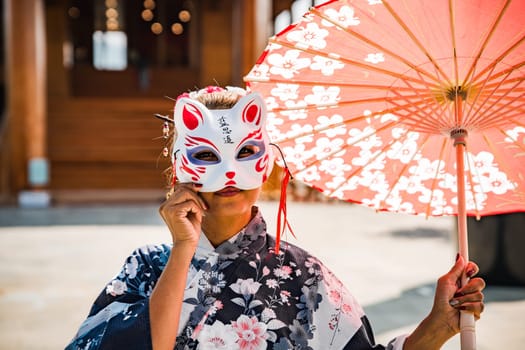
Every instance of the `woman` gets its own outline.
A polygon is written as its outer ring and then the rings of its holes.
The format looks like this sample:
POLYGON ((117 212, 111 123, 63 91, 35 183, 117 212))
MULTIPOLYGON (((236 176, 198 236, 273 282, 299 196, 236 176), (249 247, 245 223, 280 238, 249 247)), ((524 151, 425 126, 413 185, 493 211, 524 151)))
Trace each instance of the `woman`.
POLYGON ((483 279, 473 277, 462 289, 457 286, 463 271, 471 278, 478 272, 477 266, 458 257, 452 269, 438 280, 434 304, 430 313, 410 335, 404 335, 392 340, 386 347, 375 345, 370 325, 361 307, 335 276, 318 260, 300 248, 289 244, 277 249, 274 237, 267 233, 265 222, 255 203, 273 165, 273 152, 264 127, 266 115, 263 101, 260 95, 235 88, 210 87, 181 96, 177 101, 174 113, 176 135, 172 153, 176 181, 167 200, 160 206, 160 213, 171 233, 173 244, 142 247, 131 254, 121 272, 101 293, 68 349, 387 349, 438 349, 459 330, 459 310, 470 312, 478 319, 483 309, 483 279))

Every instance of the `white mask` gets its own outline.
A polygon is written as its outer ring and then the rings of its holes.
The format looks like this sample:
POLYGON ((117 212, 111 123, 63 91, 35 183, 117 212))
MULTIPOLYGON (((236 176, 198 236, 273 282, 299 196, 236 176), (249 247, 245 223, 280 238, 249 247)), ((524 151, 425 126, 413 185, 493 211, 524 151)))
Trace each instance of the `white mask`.
POLYGON ((174 113, 174 123, 177 135, 174 144, 173 153, 176 177, 179 182, 190 182, 202 185, 200 192, 214 192, 230 186, 245 190, 258 188, 266 181, 273 167, 274 157, 265 128, 266 116, 265 104, 261 96, 256 93, 250 93, 239 100, 233 108, 211 110, 198 101, 187 97, 182 97, 177 100, 174 113))

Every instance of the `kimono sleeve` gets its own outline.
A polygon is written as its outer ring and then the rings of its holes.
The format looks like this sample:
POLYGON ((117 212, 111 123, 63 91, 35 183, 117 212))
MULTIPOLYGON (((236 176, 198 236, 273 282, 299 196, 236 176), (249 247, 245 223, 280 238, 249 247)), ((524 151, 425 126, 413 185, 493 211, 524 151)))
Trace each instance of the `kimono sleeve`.
POLYGON ((346 350, 402 350, 405 341, 407 337, 407 335, 398 336, 392 340, 385 346, 379 344, 375 344, 372 328, 368 319, 364 314, 361 319, 362 325, 358 330, 353 336, 348 343, 344 348, 346 350))
POLYGON ((374 335, 369 321, 364 311, 353 295, 349 292, 340 280, 325 266, 319 262, 323 278, 321 283, 318 286, 318 292, 322 297, 322 301, 316 313, 317 318, 316 323, 316 327, 320 333, 322 339, 326 340, 329 339, 331 348, 340 348, 350 350, 402 350, 406 337, 405 335, 397 337, 391 341, 385 346, 375 343, 374 335))
POLYGON ((81 325, 77 333, 65 350, 69 350, 136 349, 152 349, 149 316, 149 297, 168 259, 170 248, 164 244, 160 246, 145 246, 134 251, 127 259, 120 273, 106 285, 93 304, 87 318, 81 325))

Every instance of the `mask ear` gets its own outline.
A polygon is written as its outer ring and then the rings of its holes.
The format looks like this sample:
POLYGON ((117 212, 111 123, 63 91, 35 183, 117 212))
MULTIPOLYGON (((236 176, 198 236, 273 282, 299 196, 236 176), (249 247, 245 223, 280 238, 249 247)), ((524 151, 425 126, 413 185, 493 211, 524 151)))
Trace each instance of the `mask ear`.
POLYGON ((197 101, 191 99, 185 98, 180 98, 176 103, 174 114, 174 122, 176 128, 183 127, 189 130, 194 130, 200 126, 204 121, 206 113, 206 107, 201 103, 197 101))
POLYGON ((242 97, 238 102, 235 107, 240 109, 242 117, 242 122, 253 124, 257 126, 264 125, 266 118, 266 113, 265 104, 260 94, 256 93, 252 93, 242 97))

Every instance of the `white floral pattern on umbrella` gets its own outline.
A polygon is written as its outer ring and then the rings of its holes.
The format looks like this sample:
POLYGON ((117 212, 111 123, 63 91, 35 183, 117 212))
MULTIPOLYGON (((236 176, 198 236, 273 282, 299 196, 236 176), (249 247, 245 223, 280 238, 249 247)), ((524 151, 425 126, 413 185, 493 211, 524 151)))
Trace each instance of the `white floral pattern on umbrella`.
POLYGON ((458 204, 454 142, 450 133, 457 129, 468 133, 465 160, 466 182, 466 207, 470 215, 485 215, 525 210, 525 121, 524 82, 525 32, 519 13, 525 10, 524 1, 496 1, 487 12, 473 0, 454 2, 454 15, 458 18, 470 17, 455 24, 453 36, 450 30, 448 2, 416 1, 389 4, 385 1, 353 2, 331 1, 312 10, 302 19, 271 39, 261 58, 245 78, 250 88, 265 95, 270 115, 268 129, 272 140, 281 146, 293 176, 332 197, 362 203, 375 209, 426 215, 448 215, 456 213, 458 204), (464 120, 458 125, 450 93, 462 96, 464 120), (457 58, 451 58, 452 44, 456 44, 457 58), (503 16, 496 22, 499 12, 503 16))

